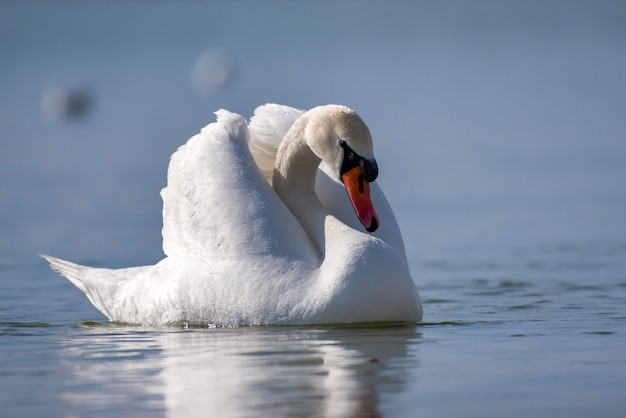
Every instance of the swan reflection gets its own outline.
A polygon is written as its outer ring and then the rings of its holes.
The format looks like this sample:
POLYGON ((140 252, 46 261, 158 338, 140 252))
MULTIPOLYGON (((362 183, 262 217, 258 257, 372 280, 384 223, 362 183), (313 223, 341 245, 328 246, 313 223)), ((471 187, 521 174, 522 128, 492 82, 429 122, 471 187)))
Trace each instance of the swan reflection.
POLYGON ((418 363, 415 344, 421 335, 412 327, 362 328, 239 328, 231 329, 152 331, 108 325, 87 328, 69 341, 64 358, 77 378, 76 390, 63 396, 73 410, 145 413, 165 409, 167 416, 177 417, 314 416, 337 417, 379 415, 384 396, 399 393, 412 380, 418 363))

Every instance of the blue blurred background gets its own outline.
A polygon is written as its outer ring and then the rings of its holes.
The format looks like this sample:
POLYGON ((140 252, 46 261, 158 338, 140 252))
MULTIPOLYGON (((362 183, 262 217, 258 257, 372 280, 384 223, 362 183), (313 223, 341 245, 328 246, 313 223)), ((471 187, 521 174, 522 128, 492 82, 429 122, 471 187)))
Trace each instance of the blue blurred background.
POLYGON ((303 108, 330 103, 348 104, 362 116, 373 133, 380 170, 379 181, 394 208, 403 232, 411 264, 444 253, 496 255, 503 249, 549 246, 603 246, 626 242, 626 3, 619 1, 330 1, 298 2, 278 1, 150 2, 5 1, 0 4, 0 258, 33 260, 39 250, 83 263, 112 266, 150 264, 162 258, 160 189, 165 186, 168 158, 174 150, 213 119, 212 112, 222 107, 249 117, 256 106, 270 101, 303 108))

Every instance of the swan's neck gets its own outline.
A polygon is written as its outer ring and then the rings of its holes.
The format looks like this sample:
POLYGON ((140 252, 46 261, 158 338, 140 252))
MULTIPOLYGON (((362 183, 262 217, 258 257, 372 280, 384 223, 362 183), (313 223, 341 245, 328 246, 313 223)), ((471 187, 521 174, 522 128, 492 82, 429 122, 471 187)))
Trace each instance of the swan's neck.
POLYGON ((278 149, 272 183, 274 189, 296 217, 304 228, 320 256, 323 258, 325 252, 324 229, 325 218, 328 214, 320 202, 315 191, 315 181, 318 167, 321 161, 313 152, 306 142, 304 134, 305 124, 300 119, 288 132, 278 149))

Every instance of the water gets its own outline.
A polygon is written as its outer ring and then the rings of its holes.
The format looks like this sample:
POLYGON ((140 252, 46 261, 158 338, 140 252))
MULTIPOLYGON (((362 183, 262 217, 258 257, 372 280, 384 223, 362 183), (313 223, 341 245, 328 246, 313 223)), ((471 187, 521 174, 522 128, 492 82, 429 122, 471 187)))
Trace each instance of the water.
POLYGON ((1 416, 391 416, 529 416, 616 417, 626 409, 626 313, 626 141, 626 8, 618 1, 487 2, 275 3, 100 4, 3 2, 0 6, 0 392, 1 416), (381 183, 401 224, 412 270, 424 302, 424 323, 405 327, 347 327, 145 328, 108 324, 77 289, 52 273, 36 254, 36 250, 87 264, 116 267, 154 263, 161 258, 159 189, 164 186, 168 156, 223 107, 249 116, 256 105, 270 101, 306 108, 332 102, 354 106, 373 131, 381 183), (58 86, 82 99, 57 108, 58 86))

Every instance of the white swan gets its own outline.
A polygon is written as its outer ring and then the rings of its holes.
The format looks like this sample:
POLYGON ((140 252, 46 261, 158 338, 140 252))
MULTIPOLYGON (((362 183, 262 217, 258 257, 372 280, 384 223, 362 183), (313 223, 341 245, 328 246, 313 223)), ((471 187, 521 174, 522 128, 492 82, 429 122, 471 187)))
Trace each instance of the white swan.
POLYGON ((321 106, 305 112, 279 105, 265 105, 256 110, 249 127, 244 117, 224 110, 216 112, 217 122, 208 125, 173 154, 168 171, 167 187, 163 189, 163 249, 167 257, 155 265, 114 270, 88 267, 43 255, 53 268, 82 290, 93 304, 112 321, 150 325, 182 323, 231 325, 254 324, 307 324, 391 321, 419 322, 422 317, 421 303, 408 267, 401 236, 392 212, 382 192, 374 182, 378 171, 369 130, 359 116, 349 108, 335 105, 321 106))

